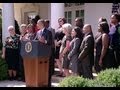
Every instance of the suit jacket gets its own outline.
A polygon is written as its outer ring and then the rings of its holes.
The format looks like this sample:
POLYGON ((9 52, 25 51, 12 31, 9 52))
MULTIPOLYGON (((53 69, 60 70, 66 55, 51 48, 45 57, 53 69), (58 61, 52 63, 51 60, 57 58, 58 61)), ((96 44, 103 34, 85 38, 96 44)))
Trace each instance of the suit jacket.
MULTIPOLYGON (((45 28, 43 31, 41 36, 43 36, 47 42, 46 44, 48 45, 52 45, 52 33, 48 30, 45 28)), ((38 34, 40 33, 37 32, 35 39, 38 39, 39 35, 38 34)))
POLYGON ((115 50, 120 50, 120 24, 119 24, 115 26, 116 29, 114 34, 112 35, 111 44, 112 48, 115 50))
POLYGON ((78 58, 80 61, 85 63, 89 65, 93 65, 94 63, 94 38, 92 33, 90 33, 86 35, 85 36, 80 47, 80 53, 78 57, 78 58))
POLYGON ((79 52, 79 48, 82 40, 79 39, 79 38, 75 38, 71 41, 70 46, 70 51, 68 55, 68 57, 70 57, 72 61, 73 58, 73 60, 77 57, 78 57, 79 52))
POLYGON ((52 47, 55 48, 54 40, 55 36, 55 29, 54 29, 50 27, 46 28, 52 33, 52 47))
POLYGON ((55 37, 55 29, 54 29, 50 27, 46 29, 50 30, 48 31, 51 31, 52 35, 53 40, 55 37))

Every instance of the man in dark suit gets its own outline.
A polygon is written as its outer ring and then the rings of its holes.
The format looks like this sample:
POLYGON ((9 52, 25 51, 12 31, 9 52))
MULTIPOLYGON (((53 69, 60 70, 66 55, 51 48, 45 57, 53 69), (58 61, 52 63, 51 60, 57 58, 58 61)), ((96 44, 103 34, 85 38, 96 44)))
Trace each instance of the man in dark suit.
POLYGON ((41 43, 49 45, 52 45, 52 33, 48 30, 45 28, 45 23, 43 19, 39 19, 41 20, 38 20, 37 25, 38 29, 39 29, 36 35, 35 39, 38 39, 41 43))
MULTIPOLYGON (((45 23, 43 19, 41 19, 37 21, 37 26, 39 30, 37 32, 35 39, 38 39, 41 43, 46 44, 52 46, 52 33, 48 30, 45 28, 45 23)), ((50 67, 51 60, 49 60, 49 70, 48 83, 48 87, 52 86, 51 85, 51 75, 52 77, 51 70, 51 65, 50 67)))
POLYGON ((94 39, 91 27, 91 25, 87 24, 85 26, 84 24, 83 31, 83 32, 85 35, 83 39, 82 43, 80 47, 80 53, 78 57, 78 58, 80 62, 79 64, 81 68, 81 75, 83 75, 83 77, 88 78, 93 78, 92 72, 92 68, 94 61, 94 39))
POLYGON ((55 45, 54 41, 55 35, 55 28, 54 30, 51 26, 50 28, 50 22, 47 18, 45 21, 45 26, 52 34, 52 47, 51 48, 52 50, 50 58, 51 64, 50 62, 51 72, 52 76, 54 73, 54 65, 55 59, 54 61, 55 57, 55 45))

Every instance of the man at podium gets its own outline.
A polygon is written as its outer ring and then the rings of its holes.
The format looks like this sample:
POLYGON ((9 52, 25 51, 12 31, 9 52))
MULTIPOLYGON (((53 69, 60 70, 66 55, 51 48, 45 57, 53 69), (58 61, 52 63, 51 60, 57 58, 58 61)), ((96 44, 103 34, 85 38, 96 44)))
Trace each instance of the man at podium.
POLYGON ((48 30, 45 28, 45 23, 43 19, 40 19, 39 21, 38 19, 37 26, 39 30, 38 30, 36 35, 35 40, 39 40, 40 42, 45 44, 50 45, 52 44, 52 33, 48 30))
MULTIPOLYGON (((39 30, 37 31, 36 35, 35 40, 39 40, 41 43, 49 45, 52 45, 52 35, 51 31, 47 30, 45 27, 45 21, 43 19, 39 19, 37 22, 37 26, 39 30)), ((52 73, 52 69, 50 65, 51 65, 52 62, 49 58, 49 70, 48 83, 48 87, 52 86, 51 85, 51 79, 52 73)))

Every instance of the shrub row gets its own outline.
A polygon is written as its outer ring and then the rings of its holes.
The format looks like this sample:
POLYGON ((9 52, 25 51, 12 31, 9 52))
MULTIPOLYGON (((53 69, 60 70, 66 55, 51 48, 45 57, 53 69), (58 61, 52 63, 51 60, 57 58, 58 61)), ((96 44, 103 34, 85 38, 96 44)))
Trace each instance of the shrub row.
POLYGON ((59 87, 120 87, 120 68, 118 69, 107 69, 103 71, 102 70, 99 74, 98 72, 98 76, 94 79, 93 80, 84 78, 83 77, 75 76, 70 76, 65 78, 60 82, 59 87))

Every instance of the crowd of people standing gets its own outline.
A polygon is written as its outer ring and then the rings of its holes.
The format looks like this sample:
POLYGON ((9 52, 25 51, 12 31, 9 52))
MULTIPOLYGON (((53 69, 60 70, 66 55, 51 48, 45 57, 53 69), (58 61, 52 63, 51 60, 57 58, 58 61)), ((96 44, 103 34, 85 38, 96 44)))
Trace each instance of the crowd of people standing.
POLYGON ((23 60, 20 54, 20 41, 25 40, 38 40, 42 43, 49 45, 51 45, 51 53, 49 65, 49 87, 51 84, 51 77, 54 73, 54 63, 56 62, 57 65, 60 71, 58 75, 61 76, 66 77, 72 75, 70 74, 77 76, 83 76, 84 78, 88 78, 93 79, 92 70, 93 67, 97 73, 108 68, 117 68, 120 64, 120 15, 118 14, 112 14, 110 18, 110 23, 108 23, 106 19, 102 17, 100 19, 99 17, 98 25, 98 29, 96 34, 94 38, 92 27, 90 24, 83 24, 83 23, 82 19, 78 18, 75 19, 75 26, 74 26, 69 23, 67 23, 65 18, 59 18, 58 21, 59 26, 57 30, 53 29, 50 25, 50 21, 48 19, 44 20, 39 18, 38 20, 32 19, 32 21, 29 25, 24 24, 20 25, 20 35, 19 35, 15 33, 15 29, 13 26, 9 26, 8 28, 10 35, 11 36, 7 37, 4 43, 2 54, 2 58, 6 58, 5 59, 8 65, 8 71, 9 79, 11 80, 15 79, 21 76, 23 81, 25 79, 24 74, 24 69, 23 60), (71 69, 72 73, 69 72, 71 69))

